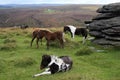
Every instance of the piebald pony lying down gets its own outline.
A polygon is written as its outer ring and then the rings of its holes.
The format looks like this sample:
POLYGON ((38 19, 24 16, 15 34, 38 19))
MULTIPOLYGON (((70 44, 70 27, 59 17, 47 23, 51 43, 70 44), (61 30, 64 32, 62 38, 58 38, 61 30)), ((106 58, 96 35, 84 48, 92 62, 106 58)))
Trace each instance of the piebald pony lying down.
POLYGON ((40 64, 40 69, 42 69, 46 68, 46 70, 44 72, 37 74, 36 73, 33 77, 41 76, 47 74, 53 74, 59 72, 64 72, 70 70, 72 67, 73 62, 70 58, 69 56, 62 56, 58 57, 53 55, 43 55, 42 57, 41 66, 40 64))

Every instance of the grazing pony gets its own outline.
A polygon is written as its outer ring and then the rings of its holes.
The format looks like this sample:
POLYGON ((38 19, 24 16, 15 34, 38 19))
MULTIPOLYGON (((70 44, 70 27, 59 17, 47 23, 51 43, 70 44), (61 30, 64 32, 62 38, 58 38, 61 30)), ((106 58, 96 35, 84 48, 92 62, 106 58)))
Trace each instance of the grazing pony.
POLYGON ((63 49, 64 45, 63 34, 64 33, 60 31, 52 32, 45 30, 35 30, 33 33, 33 37, 31 41, 31 47, 32 45, 32 44, 35 38, 37 38, 36 43, 37 45, 37 49, 39 47, 38 42, 40 38, 41 40, 41 45, 42 43, 42 39, 44 36, 47 42, 46 45, 47 45, 47 49, 49 49, 50 42, 55 40, 59 40, 60 44, 63 49))
POLYGON ((28 25, 21 25, 20 27, 21 29, 25 29, 29 27, 28 25))
POLYGON ((70 70, 72 67, 73 62, 69 56, 62 56, 58 57, 53 55, 44 55, 43 54, 42 59, 40 66, 40 69, 48 68, 43 72, 38 74, 35 74, 33 77, 41 76, 47 74, 54 74, 58 72, 64 72, 70 70))
POLYGON ((62 48, 64 47, 64 41, 63 36, 64 36, 63 32, 59 31, 53 32, 51 32, 44 30, 39 31, 45 34, 45 38, 47 42, 46 46, 47 44, 47 49, 49 49, 50 42, 52 41, 59 40, 59 42, 62 48))
POLYGON ((40 38, 41 42, 41 46, 42 44, 42 39, 45 35, 46 34, 42 31, 44 30, 35 29, 37 30, 34 30, 32 34, 31 46, 32 48, 32 44, 35 38, 36 38, 37 49, 39 47, 38 42, 40 38))
POLYGON ((83 37, 83 44, 86 38, 87 38, 88 32, 86 28, 77 28, 71 25, 67 25, 65 26, 64 27, 63 31, 66 32, 67 32, 67 31, 71 33, 71 38, 74 38, 74 35, 82 35, 83 37))

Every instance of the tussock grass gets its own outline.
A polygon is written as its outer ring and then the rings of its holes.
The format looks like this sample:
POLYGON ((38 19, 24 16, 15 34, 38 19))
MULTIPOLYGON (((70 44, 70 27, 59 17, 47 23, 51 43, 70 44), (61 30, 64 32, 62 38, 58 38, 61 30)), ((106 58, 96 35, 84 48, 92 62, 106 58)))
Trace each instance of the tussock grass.
POLYGON ((28 40, 24 40, 23 44, 24 43, 30 43, 30 41, 28 40))
POLYGON ((32 38, 32 33, 28 33, 27 32, 26 37, 31 38, 32 38))
POLYGON ((15 43, 17 41, 14 39, 6 38, 3 43, 5 44, 8 43, 15 43))
POLYGON ((56 41, 51 42, 53 41, 50 42, 50 47, 56 48, 60 48, 61 46, 58 40, 54 40, 56 41))
POLYGON ((111 51, 119 51, 120 49, 120 47, 116 46, 111 46, 104 48, 111 51))
POLYGON ((6 35, 0 34, 0 39, 5 39, 9 36, 6 35))
POLYGON ((7 43, 5 44, 0 46, 0 50, 15 50, 17 47, 16 43, 7 43))
POLYGON ((30 57, 22 57, 22 58, 14 60, 13 63, 14 61, 14 66, 19 67, 26 67, 31 66, 37 62, 32 58, 30 57))
POLYGON ((75 54, 76 56, 89 55, 93 53, 94 51, 87 46, 84 46, 80 47, 80 48, 75 54))
POLYGON ((74 48, 78 47, 80 43, 78 42, 73 41, 67 38, 65 38, 65 46, 67 47, 74 48))
POLYGON ((22 31, 23 34, 27 34, 29 32, 26 31, 22 31))
POLYGON ((5 70, 5 65, 6 67, 5 60, 1 58, 0 58, 0 73, 3 73, 5 70))

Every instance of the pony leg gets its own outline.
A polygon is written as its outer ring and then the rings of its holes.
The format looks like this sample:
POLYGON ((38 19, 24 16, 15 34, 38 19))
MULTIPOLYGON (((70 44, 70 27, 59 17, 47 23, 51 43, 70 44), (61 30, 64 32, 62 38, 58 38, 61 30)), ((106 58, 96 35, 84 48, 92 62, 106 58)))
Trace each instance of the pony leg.
POLYGON ((72 34, 73 36, 72 38, 74 38, 74 34, 75 33, 72 34))
POLYGON ((63 41, 61 42, 62 48, 64 48, 64 42, 63 41))
POLYGON ((88 35, 87 36, 87 32, 83 38, 83 44, 84 44, 86 40, 88 35))
POLYGON ((65 34, 63 32, 62 35, 63 42, 67 42, 66 41, 64 37, 65 34))
POLYGON ((46 44, 48 51, 49 49, 49 41, 47 39, 47 44, 46 44))
POLYGON ((62 35, 62 39, 60 40, 61 42, 62 48, 64 48, 64 43, 65 41, 64 36, 64 32, 62 35))
POLYGON ((42 38, 41 40, 41 46, 42 44, 42 38))
POLYGON ((86 39, 84 36, 83 39, 82 44, 84 44, 86 39))
POLYGON ((74 36, 72 32, 70 32, 71 34, 71 38, 74 38, 74 36))
POLYGON ((31 41, 31 45, 30 45, 32 48, 32 44, 34 40, 36 37, 33 37, 31 41))
POLYGON ((71 38, 74 38, 74 34, 75 35, 72 31, 71 33, 71 38))
POLYGON ((38 37, 36 41, 37 49, 39 47, 38 43, 39 39, 38 37))
POLYGON ((39 77, 37 76, 48 75, 52 73, 49 71, 44 71, 44 72, 37 74, 33 75, 33 77, 39 77))
POLYGON ((64 49, 64 43, 63 39, 60 39, 59 41, 62 49, 63 47, 64 49))

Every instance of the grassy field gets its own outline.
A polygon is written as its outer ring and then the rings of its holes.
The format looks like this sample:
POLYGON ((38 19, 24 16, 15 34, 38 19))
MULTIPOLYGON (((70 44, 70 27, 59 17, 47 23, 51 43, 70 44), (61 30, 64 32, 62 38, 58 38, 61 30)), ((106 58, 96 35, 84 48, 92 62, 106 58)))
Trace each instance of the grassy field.
MULTIPOLYGON (((46 50, 46 42, 47 41, 43 40, 43 45, 40 45, 40 41, 39 44, 40 46, 37 50, 35 40, 32 47, 30 47, 31 35, 33 29, 31 28, 24 30, 19 29, 15 28, 1 28, 0 31, 0 80, 120 80, 120 50, 119 48, 103 46, 99 46, 91 43, 91 42, 87 40, 87 42, 83 45, 81 41, 82 41, 82 38, 77 36, 76 35, 75 39, 71 39, 69 34, 65 34, 65 38, 66 40, 64 49, 59 48, 59 44, 58 46, 57 42, 51 43, 50 50, 46 50), (70 71, 63 73, 59 73, 52 75, 46 75, 35 78, 31 78, 34 74, 42 72, 39 68, 41 57, 44 54, 56 55, 59 56, 66 55, 70 56, 73 60, 74 64, 73 63, 73 67, 70 71)), ((53 28, 49 28, 54 31, 60 29, 53 28)))

